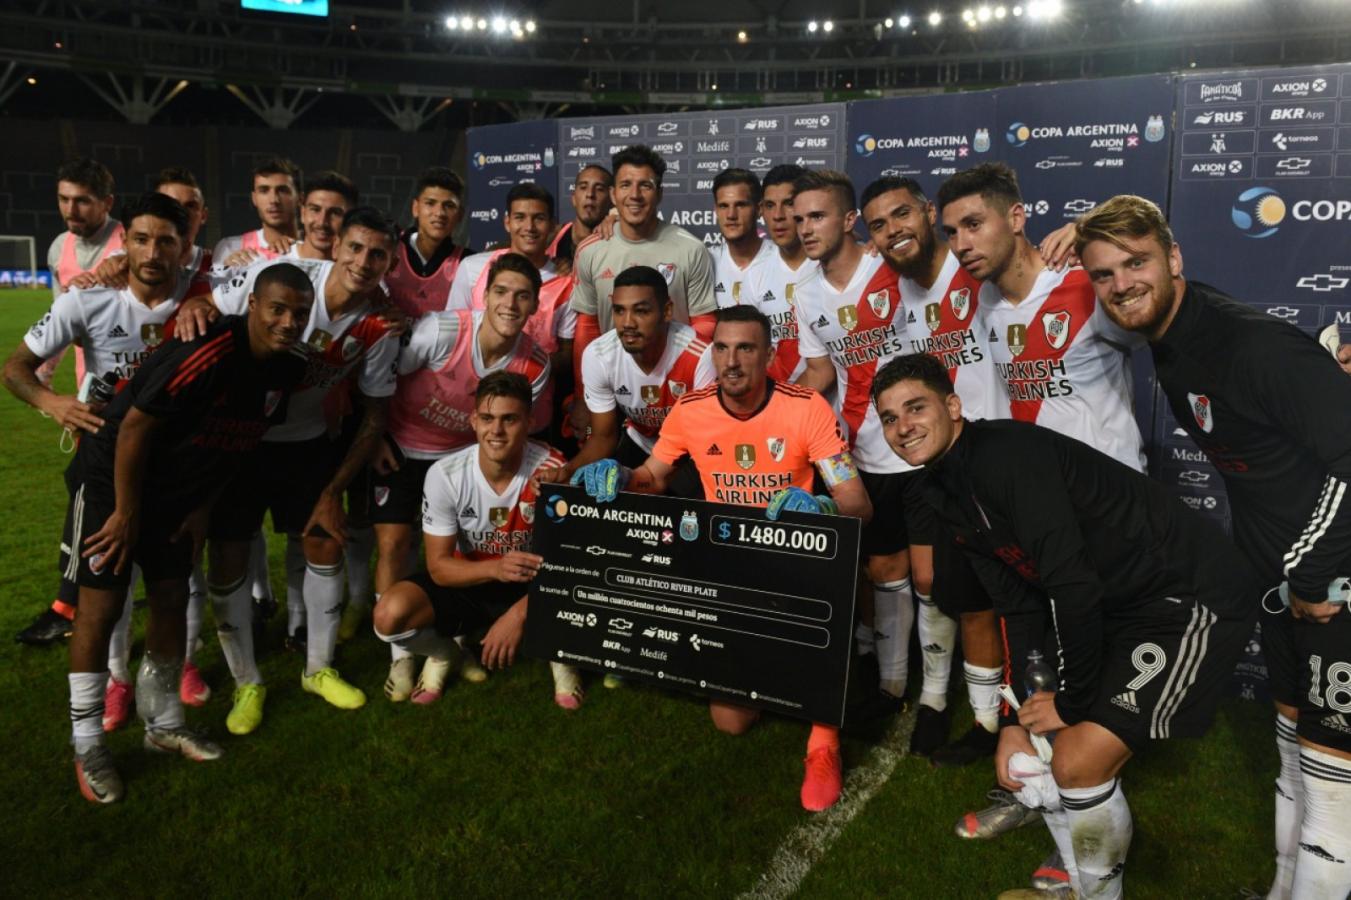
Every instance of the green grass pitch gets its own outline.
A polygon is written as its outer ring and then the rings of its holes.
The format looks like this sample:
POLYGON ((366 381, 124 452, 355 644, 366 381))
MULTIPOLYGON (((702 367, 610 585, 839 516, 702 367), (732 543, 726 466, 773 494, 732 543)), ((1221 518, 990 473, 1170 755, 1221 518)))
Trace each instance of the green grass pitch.
MULTIPOLYGON (((811 817, 797 803, 806 725, 768 718, 741 739, 716 734, 700 701, 644 689, 605 690, 592 682, 584 708, 572 715, 553 706, 547 666, 529 659, 482 685, 457 684, 433 707, 388 704, 381 691, 389 655, 369 633, 340 648, 339 669, 371 697, 362 711, 339 712, 299 689, 300 658, 279 650, 283 616, 272 620, 262 668, 270 689, 266 722, 253 736, 232 739, 223 727, 231 686, 208 619, 206 648, 197 658, 216 695, 188 718, 224 741, 225 759, 201 765, 142 752, 137 726, 110 738, 128 787, 125 802, 102 809, 80 798, 69 758, 65 651, 21 647, 9 638, 49 601, 56 580, 55 553, 66 501, 56 425, 7 395, 0 399, 0 509, 6 510, 0 532, 0 706, 5 764, 0 772, 1 843, 5 882, 30 897, 203 896, 722 897, 752 889, 788 833, 811 817)), ((1135 816, 1135 839, 1126 881, 1133 897, 1235 897, 1242 888, 1265 891, 1271 875, 1271 786, 1276 764, 1267 707, 1228 701, 1206 740, 1162 743, 1128 766, 1124 780, 1135 816)), ((1023 884, 1052 844, 1040 825, 988 843, 963 843, 951 831, 960 813, 980 805, 993 780, 989 766, 939 772, 918 759, 902 759, 887 782, 802 881, 800 897, 986 898, 1023 884)), ((0 291, 0 343, 7 354, 50 301, 45 291, 0 291)), ((859 737, 845 738, 845 767, 866 761, 873 745, 859 737)), ((273 572, 280 573, 280 542, 273 541, 273 572)), ((69 360, 57 386, 72 389, 69 360)), ((143 612, 136 613, 137 658, 143 612)))

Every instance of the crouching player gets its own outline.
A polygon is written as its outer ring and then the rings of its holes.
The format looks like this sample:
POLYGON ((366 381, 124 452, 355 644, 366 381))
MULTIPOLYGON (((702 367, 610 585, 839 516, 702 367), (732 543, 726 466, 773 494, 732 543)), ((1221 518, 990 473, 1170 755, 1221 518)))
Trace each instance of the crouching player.
MULTIPOLYGON (((870 520, 873 510, 829 404, 815 390, 773 381, 766 376, 773 356, 770 319, 750 305, 739 305, 718 310, 711 348, 717 383, 683 395, 667 417, 651 455, 643 465, 632 471, 609 459, 591 463, 575 472, 572 483, 584 483, 589 494, 600 502, 613 500, 618 490, 664 494, 682 456, 688 454, 694 462, 708 500, 764 508, 771 519, 782 509, 815 512, 834 512, 870 520), (810 493, 818 470, 832 496, 815 498, 810 493), (745 455, 731 451, 739 446, 771 448, 770 452, 745 455)), ((805 809, 818 812, 834 805, 842 790, 838 733, 834 727, 814 723, 808 742, 800 799, 805 809)), ((710 713, 717 729, 732 734, 743 734, 758 719, 758 710, 711 699, 710 713)))
POLYGON ((185 728, 178 683, 184 658, 189 575, 204 538, 210 507, 246 454, 254 450, 271 422, 285 418, 289 392, 303 377, 307 362, 297 343, 307 323, 315 293, 306 275, 290 265, 277 265, 259 278, 245 317, 225 317, 193 342, 172 341, 150 356, 102 414, 105 425, 84 437, 65 477, 71 498, 63 543, 69 554, 65 575, 80 586, 80 599, 70 646, 70 705, 77 780, 82 794, 91 801, 109 804, 123 796, 123 785, 104 742, 102 723, 109 637, 125 600, 133 562, 142 568, 150 610, 143 660, 135 689, 137 710, 146 723, 145 747, 153 751, 178 753, 197 761, 219 758, 220 747, 185 728))
POLYGON ((434 678, 424 674, 412 699, 423 704, 438 699, 455 654, 453 638, 486 626, 489 630, 482 642, 482 663, 490 670, 512 664, 524 630, 529 587, 543 559, 530 552, 536 490, 530 484, 537 471, 563 465, 564 458, 546 444, 529 439, 533 387, 522 374, 500 370, 485 376, 477 386, 472 423, 478 442, 441 458, 426 472, 422 520, 427 569, 390 587, 381 595, 374 612, 375 634, 391 645, 395 668, 414 654, 427 655, 426 666, 437 670, 434 678))
POLYGON ((1006 708, 996 754, 996 774, 1002 787, 1022 792, 1027 784, 1037 793, 1044 815, 1080 898, 1123 897, 1123 873, 1133 822, 1117 776, 1128 759, 1151 740, 1202 735, 1256 619, 1257 584, 1244 559, 1217 527, 1186 509, 1163 485, 1080 442, 1043 427, 1012 421, 966 421, 945 367, 930 355, 898 356, 874 381, 874 398, 889 445, 912 465, 925 467, 924 496, 958 540, 992 599, 1005 637, 1006 681, 1022 686, 1030 652, 1048 644, 1059 656, 1058 685, 1032 693, 1014 717, 1006 708), (1049 772, 1037 770, 1030 734, 1056 738, 1049 772))

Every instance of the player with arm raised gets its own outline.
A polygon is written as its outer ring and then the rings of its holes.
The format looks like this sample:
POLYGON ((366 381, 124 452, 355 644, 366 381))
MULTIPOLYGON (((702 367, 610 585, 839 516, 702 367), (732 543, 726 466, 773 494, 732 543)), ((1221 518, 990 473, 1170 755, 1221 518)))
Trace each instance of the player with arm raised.
POLYGON ((1351 508, 1342 500, 1351 466, 1351 381, 1315 340, 1292 325, 1235 301, 1213 287, 1183 277, 1183 256, 1159 207, 1144 198, 1118 195, 1080 219, 1077 249, 1105 314, 1120 327, 1148 338, 1159 383, 1179 423, 1221 473, 1232 511, 1234 541, 1255 568, 1264 597, 1261 636, 1275 710, 1280 769, 1275 792, 1276 875, 1270 898, 1345 897, 1351 890, 1351 617, 1345 610, 1351 564, 1351 508))
MULTIPOLYGON (((177 684, 183 659, 188 576, 201 547, 212 505, 244 458, 255 449, 269 422, 285 415, 288 394, 304 374, 305 358, 297 345, 314 298, 304 274, 290 268, 267 276, 250 302, 247 317, 225 317, 194 341, 174 340, 148 358, 128 384, 103 411, 99 430, 84 439, 65 476, 71 499, 66 520, 67 574, 79 583, 81 600, 71 643, 70 705, 77 783, 88 800, 106 804, 122 798, 123 786, 103 737, 102 719, 108 637, 126 596, 133 562, 142 568, 150 612, 143 660, 136 684, 137 710, 146 723, 145 748, 201 761, 219 758, 220 747, 186 727, 177 684)), ((165 254, 162 267, 174 274, 181 246, 174 240, 165 254)), ((134 236, 131 245, 133 279, 139 267, 134 236)))
MULTIPOLYGON (((719 309, 712 347, 717 383, 683 395, 667 418, 650 457, 634 471, 612 460, 599 461, 577 471, 571 479, 599 501, 612 500, 620 489, 662 494, 675 474, 677 461, 687 454, 693 460, 708 500, 764 508, 771 519, 782 509, 835 513, 869 519, 873 511, 830 406, 816 392, 770 380, 767 373, 771 356, 769 320, 756 309, 745 305, 719 309), (814 477, 819 472, 831 497, 812 497, 814 477)), ((814 723, 809 739, 800 799, 805 809, 821 812, 836 803, 842 788, 838 733, 834 727, 814 723)), ((717 729, 730 734, 743 734, 759 718, 756 710, 711 699, 710 714, 717 729)))
POLYGON ((777 253, 775 245, 758 235, 757 224, 762 196, 761 181, 749 170, 729 167, 714 177, 712 190, 717 224, 724 241, 709 249, 713 261, 715 298, 719 307, 756 302, 749 288, 756 268, 777 253))
POLYGON ((411 209, 414 226, 401 237, 397 262, 385 278, 394 304, 411 317, 446 309, 452 284, 462 260, 473 251, 454 243, 453 236, 463 217, 465 190, 463 180, 449 168, 434 165, 419 176, 411 209))
POLYGON ((214 265, 226 267, 245 265, 259 257, 271 260, 285 253, 297 239, 297 213, 298 191, 301 171, 295 163, 283 157, 272 157, 263 161, 252 170, 250 200, 259 217, 260 228, 240 235, 226 237, 217 243, 212 254, 214 265))
MULTIPOLYGON (((416 539, 426 474, 437 460, 474 442, 475 392, 480 380, 496 372, 513 372, 525 377, 537 402, 551 379, 548 355, 524 332, 536 308, 541 281, 538 270, 524 255, 509 253, 498 256, 488 270, 484 310, 434 311, 417 320, 399 358, 399 377, 390 412, 388 435, 378 451, 373 468, 371 510, 379 549, 375 584, 377 601, 392 584, 411 575, 416 565, 416 539)), ((434 662, 424 667, 416 690, 413 681, 414 659, 396 652, 383 690, 392 702, 440 695, 449 667, 434 662)), ((482 680, 486 675, 466 649, 460 675, 470 680, 482 680)))
POLYGON ((1118 777, 1127 760, 1153 740, 1204 735, 1254 623, 1259 592, 1246 562, 1215 525, 1188 510, 1165 486, 1075 439, 1024 422, 965 420, 945 366, 929 353, 896 358, 877 375, 873 393, 888 441, 912 465, 924 467, 923 495, 955 535, 993 599, 1006 636, 1006 683, 1018 685, 1028 667, 1028 653, 1050 645, 1060 660, 1054 686, 1042 686, 1002 720, 995 763, 1000 784, 1025 796, 1036 790, 1078 898, 1121 898, 1132 820, 1118 777), (1055 737, 1048 771, 1040 765, 1028 734, 1055 737))
MULTIPOLYGON (((590 416, 592 434, 575 457, 558 470, 546 474, 546 480, 567 481, 577 469, 609 456, 630 467, 639 466, 651 453, 666 417, 682 395, 702 388, 715 378, 704 342, 698 339, 692 328, 672 321, 672 304, 665 279, 653 267, 633 266, 617 275, 610 304, 614 328, 587 346, 582 363, 584 397, 590 416)), ((676 491, 681 496, 698 496, 698 479, 691 474, 677 480, 676 491)))
MULTIPOLYGON (((834 390, 836 412, 846 426, 852 454, 876 514, 863 530, 862 549, 873 598, 873 635, 880 678, 872 709, 901 710, 907 685, 910 635, 914 617, 908 512, 904 501, 907 464, 888 449, 869 398, 873 375, 892 356, 903 351, 905 325, 896 274, 879 255, 866 255, 852 234, 858 213, 853 185, 843 172, 807 172, 793 184, 793 216, 805 253, 819 264, 813 276, 798 284, 796 310, 799 332, 799 351, 806 365, 797 383, 821 392, 834 390)), ((916 573, 927 592, 928 574, 916 573)), ((866 625, 861 630, 865 644, 869 636, 866 625)))
MULTIPOLYGON (((398 345, 380 311, 387 301, 380 282, 392 261, 398 239, 396 226, 382 213, 369 207, 356 207, 343 219, 335 262, 288 260, 308 274, 317 296, 303 339, 310 351, 310 365, 291 402, 286 420, 269 430, 253 460, 228 489, 233 502, 218 509, 211 522, 210 583, 221 646, 237 685, 226 726, 233 734, 248 734, 261 724, 266 691, 255 663, 251 632, 239 624, 249 620, 249 588, 245 576, 250 543, 270 507, 276 531, 301 536, 306 564, 303 589, 307 626, 306 661, 301 686, 339 708, 356 709, 365 703, 364 693, 342 679, 332 665, 343 595, 343 549, 348 537, 342 499, 345 489, 369 462, 385 432, 388 398, 394 393, 398 345), (333 397, 353 377, 362 400, 358 426, 344 430, 340 405, 333 397)), ((232 314, 249 295, 244 293, 274 262, 216 289, 212 300, 221 313, 232 314)))
MULTIPOLYGON (((530 551, 535 499, 532 477, 562 464, 562 456, 545 444, 528 438, 533 389, 523 374, 498 370, 485 376, 475 387, 472 423, 477 442, 437 460, 427 471, 421 521, 426 549, 426 570, 391 586, 378 601, 373 619, 377 636, 389 643, 396 659, 411 659, 415 653, 429 657, 426 666, 448 669, 455 650, 451 639, 487 626, 482 662, 492 670, 513 664, 527 617, 529 587, 543 559, 530 551)), ((417 703, 432 703, 443 694, 444 676, 432 683, 420 681, 412 700, 417 703)), ((574 709, 581 703, 580 684, 560 705, 574 709)))

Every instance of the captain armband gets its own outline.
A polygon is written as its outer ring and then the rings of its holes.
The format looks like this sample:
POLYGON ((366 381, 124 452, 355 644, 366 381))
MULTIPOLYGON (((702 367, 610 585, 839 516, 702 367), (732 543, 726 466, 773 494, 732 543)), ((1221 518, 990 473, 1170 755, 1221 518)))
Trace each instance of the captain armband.
POLYGON ((858 477, 858 472, 850 452, 846 450, 838 454, 817 462, 818 471, 828 487, 835 487, 845 482, 858 477))

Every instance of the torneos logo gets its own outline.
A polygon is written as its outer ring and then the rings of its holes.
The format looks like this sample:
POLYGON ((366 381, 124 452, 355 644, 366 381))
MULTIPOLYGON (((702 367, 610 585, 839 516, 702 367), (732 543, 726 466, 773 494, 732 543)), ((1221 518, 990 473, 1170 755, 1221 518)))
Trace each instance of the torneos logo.
POLYGON ((1275 190, 1267 187, 1254 187, 1243 191, 1238 197, 1231 210, 1231 219, 1234 225, 1248 237, 1265 238, 1275 233, 1287 216, 1297 222, 1338 222, 1351 221, 1351 200, 1300 200, 1288 205, 1275 190))
POLYGON ((1031 127, 1022 122, 1015 122, 1009 125, 1006 134, 1006 138, 1009 143, 1016 147, 1024 146, 1032 136, 1032 131, 1031 127))
POLYGON ((875 137, 868 133, 860 134, 856 140, 855 147, 856 152, 864 156, 870 156, 877 150, 877 141, 875 137))

